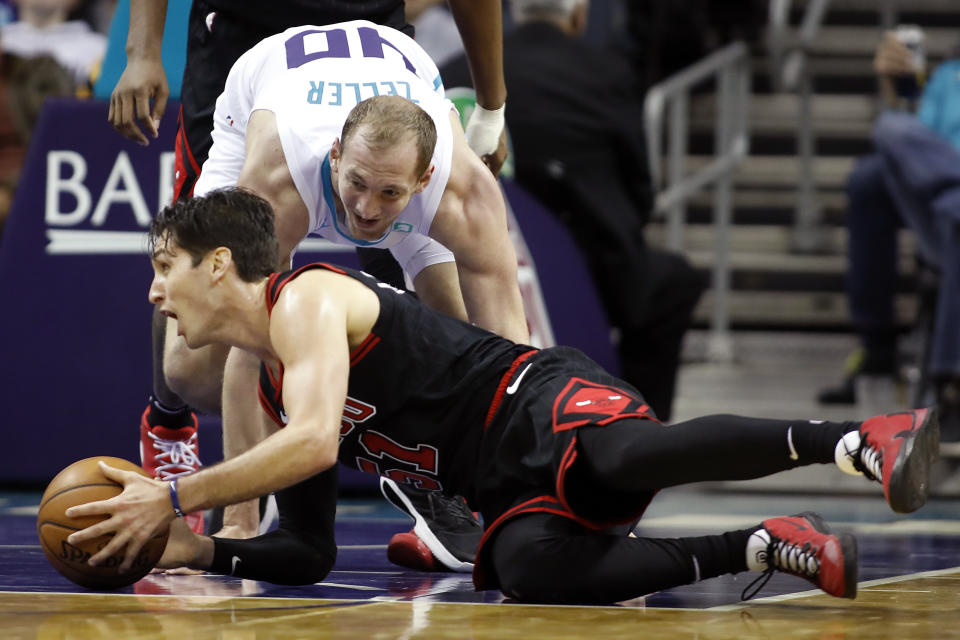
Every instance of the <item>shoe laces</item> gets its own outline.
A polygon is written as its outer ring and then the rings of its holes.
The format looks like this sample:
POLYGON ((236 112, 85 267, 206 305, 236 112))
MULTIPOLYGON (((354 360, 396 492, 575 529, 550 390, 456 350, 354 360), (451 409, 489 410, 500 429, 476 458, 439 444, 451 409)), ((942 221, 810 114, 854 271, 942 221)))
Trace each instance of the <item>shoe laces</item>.
POLYGON ((871 445, 864 439, 861 443, 859 450, 853 456, 853 460, 854 468, 862 473, 871 480, 882 482, 882 451, 878 448, 871 445))
POLYGON ((196 449, 197 437, 195 433, 185 440, 175 440, 162 438, 149 431, 148 434, 153 441, 153 447, 160 452, 154 456, 157 462, 156 473, 159 480, 170 480, 196 471, 201 465, 196 449))
POLYGON ((767 547, 767 556, 768 568, 752 582, 746 586, 741 595, 742 600, 752 599, 765 586, 776 571, 780 571, 810 579, 815 579, 820 570, 819 549, 807 541, 801 546, 771 535, 771 541, 767 547))
POLYGON ((448 521, 461 521, 469 523, 473 526, 477 526, 477 521, 472 512, 468 507, 464 500, 458 497, 450 499, 432 499, 435 497, 431 492, 430 499, 430 504, 435 516, 439 519, 441 517, 448 521))

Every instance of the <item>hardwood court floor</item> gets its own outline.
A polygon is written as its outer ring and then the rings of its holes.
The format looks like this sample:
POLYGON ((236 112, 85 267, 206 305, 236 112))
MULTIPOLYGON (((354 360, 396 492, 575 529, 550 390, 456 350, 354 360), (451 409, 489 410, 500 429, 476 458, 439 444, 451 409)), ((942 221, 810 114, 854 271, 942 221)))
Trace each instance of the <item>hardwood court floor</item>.
POLYGON ((889 513, 880 497, 768 496, 713 491, 702 486, 663 492, 653 505, 637 533, 654 536, 697 534, 743 526, 766 516, 812 508, 822 512, 835 527, 854 531, 860 544, 860 595, 854 602, 822 595, 803 580, 777 574, 754 601, 739 602, 740 593, 756 574, 723 577, 666 591, 615 606, 536 606, 506 602, 498 592, 474 592, 468 575, 409 573, 387 563, 383 545, 394 532, 407 528, 406 521, 378 499, 343 501, 337 527, 340 554, 334 571, 321 583, 305 587, 286 587, 211 575, 154 575, 115 593, 91 593, 66 581, 49 566, 34 537, 36 494, 6 494, 0 498, 0 635, 3 639, 74 640, 175 638, 179 639, 260 640, 267 638, 474 638, 478 639, 545 638, 750 638, 881 639, 960 638, 960 522, 954 501, 934 500, 909 518, 889 513))

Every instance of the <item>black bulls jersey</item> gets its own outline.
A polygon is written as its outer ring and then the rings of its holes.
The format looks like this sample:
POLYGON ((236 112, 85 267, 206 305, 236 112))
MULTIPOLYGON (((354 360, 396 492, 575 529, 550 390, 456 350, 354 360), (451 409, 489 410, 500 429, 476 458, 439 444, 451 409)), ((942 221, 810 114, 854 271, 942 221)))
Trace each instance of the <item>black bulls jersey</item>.
MULTIPOLYGON (((296 270, 272 275, 267 288, 267 307, 271 311, 285 285, 306 270, 323 268, 355 278, 377 294, 381 313, 367 339, 351 352, 348 394, 341 423, 339 459, 342 464, 423 488, 470 496, 484 424, 499 381, 518 355, 531 350, 530 346, 518 345, 492 333, 429 309, 408 293, 396 289, 360 271, 323 264, 311 264, 296 270)), ((268 368, 261 365, 260 390, 261 405, 280 425, 286 421, 282 401, 283 367, 280 363, 280 380, 274 379, 268 368)))

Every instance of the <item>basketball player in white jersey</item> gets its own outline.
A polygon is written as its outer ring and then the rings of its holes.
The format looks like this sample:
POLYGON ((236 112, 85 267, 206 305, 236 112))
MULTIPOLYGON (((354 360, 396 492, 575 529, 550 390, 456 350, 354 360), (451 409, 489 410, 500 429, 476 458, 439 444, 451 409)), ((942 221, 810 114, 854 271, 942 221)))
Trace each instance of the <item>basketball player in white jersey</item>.
MULTIPOLYGON (((195 188, 195 196, 226 186, 246 187, 268 200, 274 208, 282 263, 288 263, 299 242, 311 231, 339 244, 390 248, 425 304, 525 344, 529 339, 518 286, 516 257, 507 232, 504 200, 492 174, 468 146, 453 105, 445 99, 437 67, 414 41, 398 31, 365 20, 330 25, 297 27, 265 39, 239 58, 230 73, 214 114, 213 145, 195 188), (347 116, 362 102, 353 119, 347 116)), ((231 430, 224 433, 225 454, 231 457, 262 437, 252 417, 257 415, 257 361, 235 349, 230 356, 211 348, 192 350, 177 335, 174 318, 168 320, 163 369, 171 388, 193 407, 218 407, 221 378, 223 382, 222 413, 231 430)), ((224 523, 255 534, 256 512, 250 505, 227 512, 224 523)))

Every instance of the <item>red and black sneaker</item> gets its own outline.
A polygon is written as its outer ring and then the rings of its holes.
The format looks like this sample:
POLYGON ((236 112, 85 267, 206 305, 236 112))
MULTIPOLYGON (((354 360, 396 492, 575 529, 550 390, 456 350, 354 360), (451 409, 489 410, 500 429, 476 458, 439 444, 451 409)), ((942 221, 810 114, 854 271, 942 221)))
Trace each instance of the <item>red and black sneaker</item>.
MULTIPOLYGON (((156 412, 152 412, 149 405, 142 415, 140 427, 140 451, 142 468, 155 478, 166 481, 195 472, 202 466, 198 456, 197 419, 193 412, 188 413, 188 423, 175 428, 171 428, 158 424, 151 424, 151 420, 156 420, 156 412)), ((204 514, 200 511, 186 514, 185 519, 193 532, 204 535, 204 514)))
POLYGON ((436 491, 419 490, 407 485, 399 485, 388 478, 380 477, 381 492, 392 504, 412 517, 415 523, 412 531, 394 535, 387 548, 388 559, 395 564, 416 570, 429 571, 471 572, 483 530, 475 515, 471 512, 463 498, 448 496, 436 491))
POLYGON ((774 572, 778 571, 801 577, 806 579, 827 593, 836 597, 855 598, 857 590, 857 547, 855 537, 845 533, 834 535, 820 516, 811 512, 805 512, 797 515, 774 518, 763 521, 760 530, 753 534, 768 537, 765 550, 758 553, 758 560, 768 567, 760 577, 746 588, 742 594, 743 599, 751 599, 764 586, 774 572))
POLYGON ((387 550, 387 557, 390 562, 399 566, 416 570, 431 572, 445 569, 435 557, 427 545, 416 535, 415 530, 407 532, 397 533, 390 539, 387 550))
POLYGON ((868 477, 881 483, 887 500, 893 510, 900 513, 910 513, 923 506, 928 496, 930 466, 937 461, 939 450, 939 421, 936 409, 930 408, 872 417, 861 424, 859 431, 862 440, 853 460, 854 467, 868 477))

